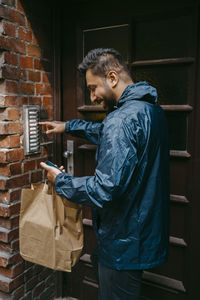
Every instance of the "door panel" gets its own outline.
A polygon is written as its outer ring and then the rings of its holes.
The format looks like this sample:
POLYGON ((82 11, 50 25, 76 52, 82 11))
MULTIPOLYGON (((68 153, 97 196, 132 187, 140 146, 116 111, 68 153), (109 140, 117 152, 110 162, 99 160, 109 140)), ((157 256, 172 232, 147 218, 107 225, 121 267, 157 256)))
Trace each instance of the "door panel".
MULTIPOLYGON (((170 151, 170 180, 171 186, 170 205, 171 217, 169 246, 170 250, 168 262, 163 266, 144 272, 141 299, 158 300, 189 299, 194 300, 190 296, 194 292, 190 290, 189 271, 191 222, 190 218, 191 196, 190 184, 191 180, 190 175, 192 159, 192 138, 191 134, 193 117, 195 89, 197 32, 198 16, 195 1, 183 1, 180 8, 178 1, 174 1, 172 6, 162 3, 161 7, 153 0, 149 6, 149 1, 125 1, 115 9, 115 13, 109 13, 109 6, 112 1, 108 3, 106 14, 102 5, 97 8, 90 0, 76 1, 69 7, 71 18, 65 18, 64 3, 62 8, 63 14, 62 18, 63 38, 62 43, 63 113, 62 120, 69 120, 75 118, 101 122, 105 117, 105 113, 102 107, 90 104, 89 95, 86 89, 85 84, 76 70, 77 64, 81 62, 84 55, 91 49, 98 47, 113 47, 121 53, 129 65, 134 81, 147 81, 158 89, 158 101, 165 111, 168 123, 170 151), (135 8, 124 10, 124 4, 128 7, 135 8)), ((82 300, 93 300, 97 299, 98 284, 91 263, 90 256, 95 246, 96 242, 92 227, 91 212, 90 208, 83 207, 83 219, 85 239, 85 244, 80 263, 76 266, 71 274, 63 275, 64 295, 76 297, 82 300)), ((75 176, 93 175, 95 167, 94 160, 96 147, 84 139, 75 139, 76 143, 75 160, 75 176)), ((67 140, 72 138, 68 136, 63 136, 63 146, 67 140)), ((193 268, 190 272, 196 272, 193 268)))

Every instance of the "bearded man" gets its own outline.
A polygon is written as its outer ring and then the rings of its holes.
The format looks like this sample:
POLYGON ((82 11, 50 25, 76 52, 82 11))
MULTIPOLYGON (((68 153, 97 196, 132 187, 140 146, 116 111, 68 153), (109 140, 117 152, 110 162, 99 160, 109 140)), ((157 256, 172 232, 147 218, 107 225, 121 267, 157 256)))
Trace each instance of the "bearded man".
POLYGON ((79 66, 79 70, 85 75, 88 88, 90 92, 91 102, 102 103, 109 113, 102 123, 87 122, 83 120, 74 120, 61 123, 41 122, 47 126, 47 134, 52 132, 57 133, 65 132, 74 136, 83 137, 88 139, 97 145, 96 160, 96 168, 93 176, 73 177, 43 163, 40 165, 48 171, 47 176, 55 185, 57 193, 75 203, 91 206, 93 213, 93 225, 98 242, 99 300, 133 300, 139 298, 142 274, 143 270, 156 267, 166 262, 168 249, 169 232, 168 228, 169 196, 169 159, 167 127, 164 112, 157 102, 157 90, 146 82, 134 83, 131 77, 126 64, 120 54, 115 49, 107 49, 99 48, 90 51, 79 66))

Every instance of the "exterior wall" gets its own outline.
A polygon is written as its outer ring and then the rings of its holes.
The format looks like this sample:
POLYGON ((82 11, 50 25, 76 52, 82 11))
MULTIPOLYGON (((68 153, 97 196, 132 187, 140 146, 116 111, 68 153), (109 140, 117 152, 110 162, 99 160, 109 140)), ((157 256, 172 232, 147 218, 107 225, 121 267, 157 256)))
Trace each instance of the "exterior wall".
POLYGON ((51 80, 51 45, 52 41, 50 24, 52 23, 50 5, 43 1, 0 0, 0 63, 1 67, 0 76, 0 299, 53 299, 55 292, 55 284, 56 274, 51 270, 23 261, 19 253, 19 220, 21 189, 33 182, 40 182, 44 180, 44 173, 40 166, 40 162, 51 158, 53 149, 52 138, 42 137, 41 153, 36 155, 24 156, 23 141, 23 115, 22 113, 23 105, 41 105, 41 118, 44 120, 52 119, 53 108, 53 104, 51 80))

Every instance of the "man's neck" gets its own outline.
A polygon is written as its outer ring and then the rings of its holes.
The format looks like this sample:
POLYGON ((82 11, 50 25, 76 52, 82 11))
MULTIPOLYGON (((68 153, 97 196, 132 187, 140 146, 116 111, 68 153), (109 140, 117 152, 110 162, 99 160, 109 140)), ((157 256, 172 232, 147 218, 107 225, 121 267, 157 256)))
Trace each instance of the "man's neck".
POLYGON ((134 83, 131 79, 130 81, 126 82, 120 81, 118 85, 117 90, 115 92, 115 99, 117 103, 120 98, 122 94, 129 84, 130 85, 134 83))

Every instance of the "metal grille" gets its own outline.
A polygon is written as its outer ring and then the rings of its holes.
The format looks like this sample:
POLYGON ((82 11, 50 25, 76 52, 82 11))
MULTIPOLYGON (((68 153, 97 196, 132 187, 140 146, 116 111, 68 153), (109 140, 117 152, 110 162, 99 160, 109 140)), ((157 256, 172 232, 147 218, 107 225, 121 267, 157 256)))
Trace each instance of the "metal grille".
POLYGON ((33 154, 41 152, 40 151, 40 135, 39 126, 38 121, 39 123, 40 107, 38 106, 23 106, 24 124, 24 151, 25 155, 33 154))

